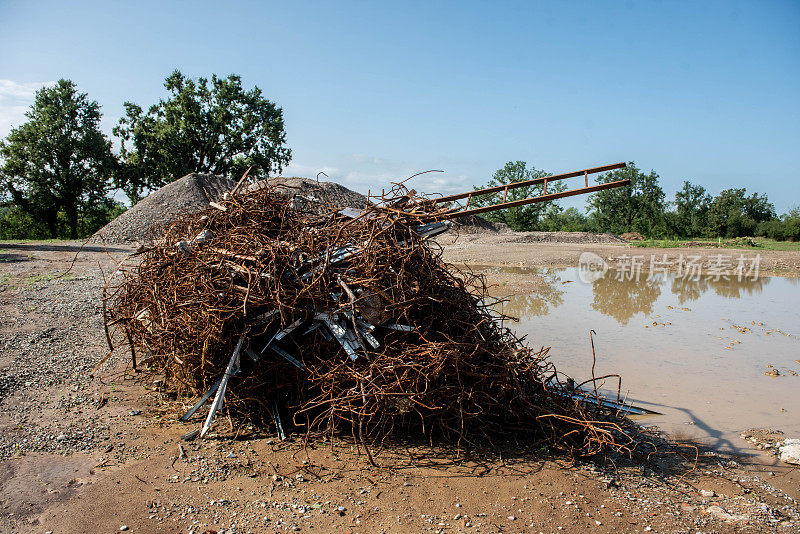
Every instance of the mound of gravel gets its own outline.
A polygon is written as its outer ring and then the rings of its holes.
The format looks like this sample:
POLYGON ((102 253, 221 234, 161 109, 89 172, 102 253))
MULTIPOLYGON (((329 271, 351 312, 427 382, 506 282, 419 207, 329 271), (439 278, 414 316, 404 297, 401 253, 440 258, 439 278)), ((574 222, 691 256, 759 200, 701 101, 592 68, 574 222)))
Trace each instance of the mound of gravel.
POLYGON ((627 241, 612 233, 572 232, 567 232, 560 231, 556 232, 524 232, 514 233, 513 237, 506 242, 523 243, 551 242, 566 243, 626 243, 627 241))
POLYGON ((348 207, 361 209, 368 205, 368 200, 366 196, 351 190, 335 182, 320 182, 310 179, 298 177, 275 177, 268 180, 259 181, 247 186, 244 191, 252 191, 263 187, 268 183, 272 186, 277 186, 278 191, 290 195, 297 195, 303 202, 303 207, 317 212, 324 212, 348 207))
POLYGON ((506 233, 511 232, 510 227, 503 223, 493 222, 476 215, 467 216, 453 219, 453 226, 450 232, 462 234, 495 233, 506 233))
MULTIPOLYGON (((221 176, 194 173, 185 176, 152 193, 94 234, 92 240, 112 244, 144 243, 150 240, 179 216, 208 208, 209 202, 217 200, 235 187, 236 181, 221 176)), ((323 182, 297 177, 277 177, 269 179, 269 184, 278 186, 279 190, 289 195, 295 193, 308 209, 319 212, 347 207, 364 208, 368 202, 366 197, 339 184, 331 182, 323 182)), ((264 187, 267 182, 262 180, 246 186, 245 191, 264 187)))
POLYGON ((153 192, 94 234, 93 239, 112 244, 126 244, 136 242, 145 242, 180 215, 207 208, 210 201, 214 201, 233 188, 237 183, 229 178, 214 175, 193 173, 185 176, 153 192))

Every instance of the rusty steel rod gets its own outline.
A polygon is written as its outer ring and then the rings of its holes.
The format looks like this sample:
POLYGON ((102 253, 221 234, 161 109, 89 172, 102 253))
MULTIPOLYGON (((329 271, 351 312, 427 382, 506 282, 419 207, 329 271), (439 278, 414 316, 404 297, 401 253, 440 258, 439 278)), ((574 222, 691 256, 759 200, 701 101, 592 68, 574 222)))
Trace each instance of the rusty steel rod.
POLYGON ((617 181, 553 193, 487 206, 465 210, 440 212, 440 214, 432 214, 428 217, 421 219, 424 221, 440 221, 460 217, 480 214, 492 211, 522 206, 535 203, 539 203, 582 194, 586 194, 630 185, 631 181, 628 179, 617 181))
POLYGON ((594 174, 623 168, 627 167, 625 162, 618 163, 586 169, 519 182, 456 194, 430 199, 436 204, 452 201, 475 196, 493 193, 534 185, 551 181, 564 179, 581 176, 586 176, 588 186, 588 174, 594 174))

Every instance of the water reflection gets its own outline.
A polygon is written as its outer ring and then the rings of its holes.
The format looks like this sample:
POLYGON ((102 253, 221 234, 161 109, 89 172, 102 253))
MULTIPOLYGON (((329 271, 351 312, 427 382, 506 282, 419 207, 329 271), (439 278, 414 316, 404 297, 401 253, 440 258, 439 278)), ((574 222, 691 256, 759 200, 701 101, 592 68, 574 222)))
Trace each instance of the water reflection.
POLYGON ((758 278, 744 278, 740 281, 733 278, 729 280, 720 279, 719 281, 709 281, 710 286, 718 295, 729 298, 739 298, 745 295, 756 295, 761 293, 764 287, 770 279, 767 277, 762 277, 758 278))
POLYGON ((533 317, 547 315, 551 308, 555 308, 561 305, 563 301, 564 290, 562 289, 564 281, 561 276, 555 271, 549 270, 539 273, 540 277, 544 278, 545 282, 537 292, 532 294, 514 296, 504 303, 502 310, 505 314, 517 318, 533 317))
POLYGON ((661 293, 661 280, 655 277, 649 279, 645 275, 639 278, 623 279, 614 275, 613 271, 608 271, 605 276, 594 281, 592 285, 593 295, 592 308, 601 313, 617 320, 620 324, 625 325, 637 313, 651 314, 653 305, 661 293))
MULTIPOLYGON (((649 278, 645 272, 639 277, 624 276, 615 270, 609 270, 604 276, 591 282, 592 298, 591 307, 602 314, 615 319, 619 324, 626 325, 637 314, 652 314, 656 302, 667 285, 680 304, 696 301, 705 293, 711 291, 721 297, 733 299, 760 294, 770 281, 769 277, 752 278, 720 277, 679 277, 671 274, 666 276, 661 274, 649 278)), ((503 310, 506 314, 520 318, 543 316, 563 304, 566 284, 573 280, 576 285, 582 284, 574 276, 574 270, 539 270, 538 275, 546 281, 536 293, 514 296, 505 303, 503 310)), ((789 279, 794 285, 799 280, 789 279)), ((505 267, 497 271, 506 271, 505 267)))
POLYGON ((688 277, 672 277, 671 292, 676 295, 681 304, 696 300, 709 289, 713 289, 717 295, 728 298, 739 298, 744 294, 751 295, 760 294, 769 279, 765 277, 757 278, 744 278, 740 280, 734 278, 726 279, 722 278, 718 279, 703 277, 694 278, 688 277))

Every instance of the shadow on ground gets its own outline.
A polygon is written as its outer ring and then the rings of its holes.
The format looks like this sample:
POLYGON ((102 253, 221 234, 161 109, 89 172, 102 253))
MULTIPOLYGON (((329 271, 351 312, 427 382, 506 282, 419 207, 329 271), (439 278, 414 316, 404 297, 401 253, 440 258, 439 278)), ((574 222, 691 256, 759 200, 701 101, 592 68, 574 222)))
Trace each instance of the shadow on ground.
POLYGON ((33 259, 33 257, 28 255, 12 253, 4 253, 0 248, 0 263, 12 263, 16 262, 29 261, 33 259))
MULTIPOLYGON (((452 478, 481 477, 489 475, 527 476, 548 466, 568 471, 583 466, 604 477, 607 484, 614 485, 621 478, 644 475, 667 484, 676 477, 682 477, 692 471, 716 466, 721 458, 741 458, 736 456, 715 453, 707 446, 689 441, 674 441, 659 432, 631 427, 629 437, 633 440, 622 447, 611 447, 598 454, 576 457, 528 434, 518 436, 510 435, 495 443, 464 443, 460 445, 436 438, 390 437, 381 444, 373 442, 369 447, 378 467, 388 468, 397 473, 425 469, 428 477, 452 478)), ((286 439, 270 445, 272 452, 289 451, 299 455, 304 448, 314 449, 332 446, 330 438, 313 433, 307 437, 299 428, 286 439)), ((363 460, 341 470, 340 473, 361 471, 369 460, 362 445, 346 434, 336 433, 333 441, 340 447, 349 445, 350 449, 363 460)), ((273 438, 274 434, 257 431, 250 435, 226 436, 237 440, 246 441, 273 438)), ((622 444, 625 436, 620 435, 619 439, 622 444)))
MULTIPOLYGON (((118 252, 130 252, 131 248, 123 248, 107 246, 82 246, 79 244, 63 244, 41 243, 7 243, 5 244, 0 244, 0 249, 7 250, 33 251, 46 252, 118 252)), ((14 260, 2 259, 1 261, 23 261, 21 260, 14 260)), ((5 258, 9 254, 2 254, 0 257, 5 258)), ((26 256, 22 259, 28 259, 26 256)), ((19 256, 13 254, 11 256, 19 256)))

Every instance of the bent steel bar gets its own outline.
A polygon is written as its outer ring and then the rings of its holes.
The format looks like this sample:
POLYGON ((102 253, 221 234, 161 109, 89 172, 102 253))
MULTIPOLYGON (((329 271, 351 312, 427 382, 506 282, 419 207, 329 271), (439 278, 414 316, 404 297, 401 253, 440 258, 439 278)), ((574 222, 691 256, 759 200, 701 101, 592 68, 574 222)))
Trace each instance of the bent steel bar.
POLYGON ((431 199, 436 204, 477 196, 503 191, 553 181, 610 171, 627 167, 625 162, 613 164, 550 176, 519 182, 477 190, 431 199))
POLYGON ((628 179, 585 187, 523 199, 473 209, 446 211, 432 214, 421 219, 425 221, 437 221, 466 216, 479 214, 497 210, 521 206, 529 204, 545 202, 571 196, 589 193, 626 186, 632 182, 628 179))

